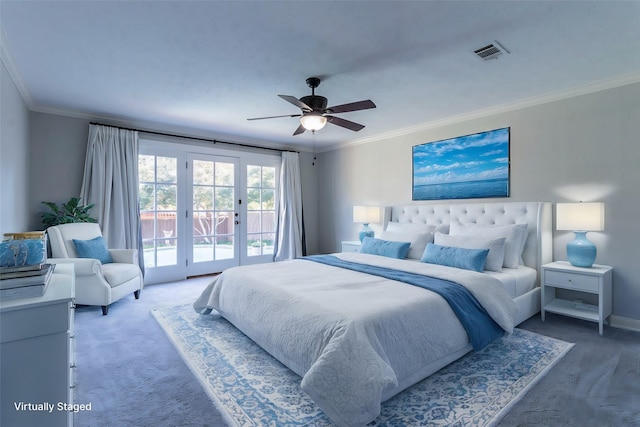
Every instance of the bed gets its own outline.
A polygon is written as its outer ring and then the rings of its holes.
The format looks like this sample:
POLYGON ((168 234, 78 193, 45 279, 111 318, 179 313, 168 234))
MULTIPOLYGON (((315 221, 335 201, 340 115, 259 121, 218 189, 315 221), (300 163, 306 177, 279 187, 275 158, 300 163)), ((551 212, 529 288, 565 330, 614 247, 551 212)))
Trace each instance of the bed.
MULTIPOLYGON (((551 204, 541 202, 508 202, 404 205, 385 208, 384 231, 376 243, 410 242, 409 259, 383 256, 374 250, 367 253, 340 253, 274 263, 231 268, 216 277, 194 304, 194 310, 205 315, 215 309, 245 334, 302 378, 301 387, 338 426, 363 426, 378 417, 381 403, 476 348, 486 345, 483 336, 496 329, 509 334, 515 326, 540 310, 539 267, 552 259, 551 224, 551 204), (518 251, 516 265, 482 272, 419 261, 423 243, 445 250, 452 248, 442 244, 461 239, 467 246, 486 240, 495 248, 503 248, 502 258, 506 264, 506 240, 511 241, 510 262, 514 262, 513 248, 518 251), (453 282, 455 291, 478 302, 481 308, 470 308, 478 304, 453 302, 438 289, 441 284, 453 282), (524 230, 519 238, 493 238, 496 230, 524 230), (483 318, 466 312, 484 312, 483 318)), ((478 256, 493 257, 496 253, 484 248, 464 248, 478 256)))

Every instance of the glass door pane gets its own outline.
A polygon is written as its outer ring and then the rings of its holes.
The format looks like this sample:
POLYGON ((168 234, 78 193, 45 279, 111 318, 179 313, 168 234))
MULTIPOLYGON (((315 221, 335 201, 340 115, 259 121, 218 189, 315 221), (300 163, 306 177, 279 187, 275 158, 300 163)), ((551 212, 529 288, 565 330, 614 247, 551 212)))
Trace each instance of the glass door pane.
POLYGON ((243 255, 249 258, 266 256, 270 259, 273 254, 276 226, 275 198, 276 192, 275 167, 248 164, 246 169, 247 197, 246 243, 243 255))
POLYGON ((221 271, 226 268, 239 264, 237 245, 238 217, 236 186, 238 181, 238 159, 198 154, 192 154, 189 161, 190 165, 191 211, 190 220, 191 224, 190 261, 187 269, 189 275, 204 274, 221 271))
POLYGON ((140 154, 138 159, 140 210, 145 268, 145 283, 152 283, 156 281, 154 277, 177 279, 184 277, 184 267, 179 264, 179 250, 180 228, 178 210, 178 157, 140 154))

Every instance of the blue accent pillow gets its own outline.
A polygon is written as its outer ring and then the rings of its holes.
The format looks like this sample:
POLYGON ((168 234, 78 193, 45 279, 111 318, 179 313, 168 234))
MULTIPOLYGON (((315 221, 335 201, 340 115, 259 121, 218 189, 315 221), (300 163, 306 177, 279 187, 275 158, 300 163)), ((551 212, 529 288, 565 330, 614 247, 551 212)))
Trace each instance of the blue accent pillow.
POLYGON ((402 259, 406 258, 410 248, 411 242, 402 242, 390 241, 369 237, 365 237, 362 242, 360 252, 363 253, 384 256, 394 258, 402 259))
POLYGON ((485 262, 489 253, 489 249, 469 249, 437 245, 429 242, 421 259, 421 262, 436 264, 480 272, 484 271, 485 262))
POLYGON ((102 235, 90 240, 82 240, 72 239, 75 246, 78 257, 83 258, 91 258, 98 259, 103 264, 112 263, 113 261, 107 248, 104 240, 102 235))

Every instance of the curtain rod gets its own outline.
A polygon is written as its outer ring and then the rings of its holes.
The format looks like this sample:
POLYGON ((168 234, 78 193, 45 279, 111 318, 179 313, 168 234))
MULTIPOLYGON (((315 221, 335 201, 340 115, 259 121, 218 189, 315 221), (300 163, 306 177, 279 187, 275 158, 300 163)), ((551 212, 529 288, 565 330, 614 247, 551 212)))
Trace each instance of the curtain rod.
POLYGON ((208 142, 215 144, 223 144, 236 146, 248 148, 252 148, 266 150, 282 152, 298 152, 291 150, 274 148, 242 143, 234 142, 224 141, 213 139, 198 137, 180 135, 154 131, 142 130, 133 128, 129 128, 118 126, 111 125, 95 122, 90 122, 91 125, 96 125, 112 127, 124 130, 133 131, 156 135, 188 139, 201 141, 208 142))

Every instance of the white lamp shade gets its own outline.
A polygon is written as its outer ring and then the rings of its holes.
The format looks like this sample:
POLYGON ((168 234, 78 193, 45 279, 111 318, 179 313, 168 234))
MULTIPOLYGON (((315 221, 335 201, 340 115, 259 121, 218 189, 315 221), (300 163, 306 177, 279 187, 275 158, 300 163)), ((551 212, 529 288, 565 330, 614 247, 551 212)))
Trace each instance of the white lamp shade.
POLYGON ((380 207, 362 206, 353 206, 353 221, 356 223, 370 224, 371 223, 380 223, 380 207))
POLYGON ((556 230, 583 231, 600 231, 604 230, 604 203, 581 203, 558 203, 556 206, 556 230))
POLYGON ((313 113, 307 113, 300 118, 300 122, 305 129, 313 131, 321 129, 324 127, 328 119, 322 115, 313 113))

